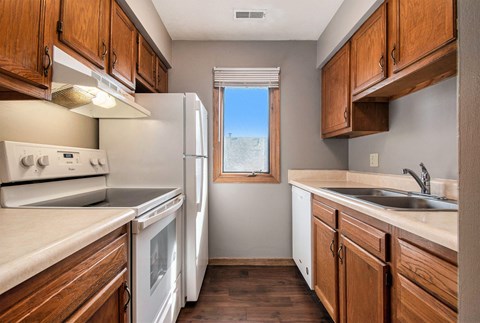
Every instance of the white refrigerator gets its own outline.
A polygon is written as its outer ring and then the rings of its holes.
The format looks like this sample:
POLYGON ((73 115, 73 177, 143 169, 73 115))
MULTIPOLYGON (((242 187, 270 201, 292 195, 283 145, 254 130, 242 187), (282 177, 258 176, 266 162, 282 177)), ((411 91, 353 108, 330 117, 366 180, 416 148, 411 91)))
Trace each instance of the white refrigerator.
POLYGON ((99 134, 100 148, 106 150, 109 159, 110 173, 106 180, 109 187, 182 187, 186 196, 184 242, 184 269, 183 273, 185 297, 187 301, 197 301, 208 262, 208 140, 207 111, 195 93, 169 93, 167 94, 136 94, 136 102, 151 112, 151 116, 143 119, 99 119, 99 134))

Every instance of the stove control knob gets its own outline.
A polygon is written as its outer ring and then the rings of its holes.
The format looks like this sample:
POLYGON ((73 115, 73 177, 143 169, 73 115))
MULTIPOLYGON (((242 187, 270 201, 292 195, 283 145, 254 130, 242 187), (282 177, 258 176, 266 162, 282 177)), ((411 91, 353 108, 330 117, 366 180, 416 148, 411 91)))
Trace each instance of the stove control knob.
POLYGON ((44 155, 40 157, 37 160, 38 165, 43 166, 41 167, 45 167, 51 164, 49 162, 49 157, 48 155, 44 155))
POLYGON ((90 164, 93 166, 98 166, 98 159, 96 158, 90 158, 90 164))
POLYGON ((34 165, 34 155, 27 155, 21 158, 21 164, 26 167, 30 167, 34 165))
POLYGON ((98 162, 100 166, 105 166, 107 164, 107 160, 104 158, 100 158, 99 157, 98 162))

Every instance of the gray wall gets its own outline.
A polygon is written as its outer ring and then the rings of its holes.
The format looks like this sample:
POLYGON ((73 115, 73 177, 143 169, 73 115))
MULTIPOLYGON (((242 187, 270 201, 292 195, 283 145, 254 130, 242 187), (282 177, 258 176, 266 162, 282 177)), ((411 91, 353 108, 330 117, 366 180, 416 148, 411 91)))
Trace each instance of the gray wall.
POLYGON ((54 104, 37 100, 35 101, 0 101, 0 141, 8 140, 57 145, 70 146, 89 148, 98 148, 98 120, 87 117, 71 112, 67 109, 54 104))
POLYGON ((459 229, 459 322, 478 322, 480 317, 480 308, 477 303, 480 289, 480 241, 479 237, 480 227, 480 218, 479 214, 480 204, 480 165, 479 161, 480 151, 480 116, 479 112, 480 88, 480 65, 478 61, 478 53, 480 53, 480 42, 478 38, 480 27, 480 1, 476 0, 459 1, 458 13, 459 23, 459 129, 460 136, 459 153, 460 164, 459 229))
POLYGON ((457 125, 456 78, 450 78, 440 83, 409 95, 390 102, 390 132, 350 139, 349 144, 349 170, 397 174, 401 174, 401 169, 407 167, 415 171, 419 170, 419 163, 424 162, 432 177, 437 178, 458 179, 457 132, 457 125), (369 166, 369 153, 379 153, 379 168, 373 168, 369 166))
POLYGON ((210 132, 210 144, 212 139, 212 67, 281 67, 281 184, 218 184, 210 183, 209 213, 210 219, 210 257, 243 257, 252 258, 291 257, 291 197, 290 188, 287 182, 287 169, 292 168, 323 168, 346 169, 348 156, 346 140, 322 141, 320 137, 320 94, 319 73, 316 69, 316 42, 209 42, 173 41, 173 68, 169 73, 169 88, 170 92, 185 91, 197 92, 209 111, 210 132))

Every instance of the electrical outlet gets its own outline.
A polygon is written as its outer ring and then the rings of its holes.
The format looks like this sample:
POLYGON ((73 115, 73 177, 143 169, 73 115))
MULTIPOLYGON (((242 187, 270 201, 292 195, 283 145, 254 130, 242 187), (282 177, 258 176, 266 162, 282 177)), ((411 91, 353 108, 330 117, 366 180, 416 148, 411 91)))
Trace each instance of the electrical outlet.
POLYGON ((373 153, 371 154, 370 155, 370 167, 378 167, 379 165, 379 158, 378 153, 373 153))

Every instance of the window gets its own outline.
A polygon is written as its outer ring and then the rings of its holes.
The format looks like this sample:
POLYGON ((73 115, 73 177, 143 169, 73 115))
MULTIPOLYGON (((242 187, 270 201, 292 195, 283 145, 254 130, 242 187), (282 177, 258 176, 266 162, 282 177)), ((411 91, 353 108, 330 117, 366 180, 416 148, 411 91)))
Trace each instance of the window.
POLYGON ((276 183, 280 182, 280 128, 279 69, 221 69, 215 68, 214 74, 214 182, 233 182, 276 183))

